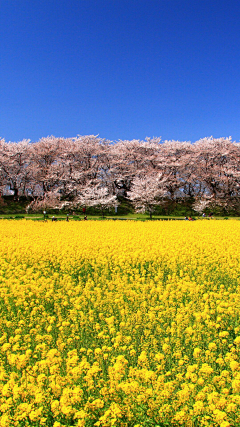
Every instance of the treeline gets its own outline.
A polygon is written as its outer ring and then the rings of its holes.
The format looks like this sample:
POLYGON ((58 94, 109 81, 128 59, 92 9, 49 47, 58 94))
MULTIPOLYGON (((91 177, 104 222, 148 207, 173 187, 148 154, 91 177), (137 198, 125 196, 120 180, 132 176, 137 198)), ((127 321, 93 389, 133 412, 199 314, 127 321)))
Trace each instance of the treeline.
POLYGON ((230 138, 205 138, 195 142, 166 141, 162 142, 160 138, 147 138, 143 141, 139 140, 128 140, 113 142, 92 135, 66 138, 47 137, 33 143, 28 140, 24 140, 17 143, 0 140, 0 191, 2 197, 11 194, 17 204, 22 196, 29 201, 27 208, 28 212, 50 208, 77 208, 81 206, 97 206, 101 209, 117 206, 120 200, 128 199, 137 211, 147 211, 152 214, 156 208, 169 206, 179 203, 188 204, 197 212, 202 212, 206 209, 240 213, 240 143, 233 142, 230 138))

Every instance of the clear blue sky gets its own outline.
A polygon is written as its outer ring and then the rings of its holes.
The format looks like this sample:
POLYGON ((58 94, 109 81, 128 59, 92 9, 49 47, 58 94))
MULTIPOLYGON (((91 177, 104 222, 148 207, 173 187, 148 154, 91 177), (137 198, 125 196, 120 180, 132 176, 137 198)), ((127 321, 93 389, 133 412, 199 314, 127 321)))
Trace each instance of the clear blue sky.
POLYGON ((112 140, 125 139, 143 139, 147 136, 161 136, 163 140, 174 139, 194 141, 205 136, 232 136, 234 140, 240 141, 240 0, 37 0, 1 0, 0 11, 0 137, 16 142, 26 137, 34 141, 48 135, 71 137, 78 135, 97 134, 101 137, 112 140))

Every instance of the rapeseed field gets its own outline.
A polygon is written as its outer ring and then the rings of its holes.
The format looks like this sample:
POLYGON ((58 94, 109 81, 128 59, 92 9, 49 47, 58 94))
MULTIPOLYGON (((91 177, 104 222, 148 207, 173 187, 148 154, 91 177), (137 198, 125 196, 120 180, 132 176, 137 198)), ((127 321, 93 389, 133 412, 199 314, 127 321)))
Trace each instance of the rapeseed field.
POLYGON ((203 221, 134 222, 126 221, 37 223, 24 220, 19 222, 0 221, 0 310, 0 426, 38 426, 119 427, 214 426, 227 427, 240 425, 240 291, 240 221, 203 221))

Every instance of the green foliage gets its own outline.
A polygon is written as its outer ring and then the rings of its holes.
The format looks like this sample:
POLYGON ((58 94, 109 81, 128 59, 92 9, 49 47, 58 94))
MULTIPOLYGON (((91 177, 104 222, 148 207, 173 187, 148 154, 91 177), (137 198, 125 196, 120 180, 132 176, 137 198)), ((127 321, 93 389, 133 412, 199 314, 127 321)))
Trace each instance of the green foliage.
MULTIPOLYGON (((189 216, 193 217, 197 213, 191 208, 194 202, 194 198, 185 198, 187 199, 165 200, 159 205, 154 208, 153 216, 182 217, 189 216)), ((19 217, 15 219, 20 219, 20 215, 26 214, 26 208, 29 204, 31 200, 24 197, 20 197, 19 200, 14 200, 14 196, 3 196, 0 201, 0 214, 9 215, 15 214, 19 217)), ((74 212, 73 219, 77 220, 86 215, 99 217, 102 213, 100 207, 87 207, 85 214, 82 207, 69 209, 69 206, 64 209, 47 209, 46 219, 51 217, 53 215, 58 215, 65 216, 68 212, 71 216, 74 212)), ((115 208, 110 208, 105 210, 105 215, 113 217, 132 215, 136 215, 134 209, 130 201, 121 196, 117 198, 119 203, 116 214, 115 208)), ((217 206, 214 208, 206 208, 205 212, 207 217, 212 211, 214 216, 215 217, 234 217, 239 216, 240 212, 236 209, 230 208, 228 209, 217 206)), ((34 215, 43 215, 42 209, 38 212, 35 213, 28 211, 34 215)), ((145 216, 140 215, 142 220, 145 216)), ((150 216, 146 214, 146 218, 150 216)))
POLYGON ((1 198, 3 201, 3 203, 0 203, 0 214, 22 214, 26 212, 26 208, 30 201, 25 198, 18 198, 20 199, 16 201, 13 196, 4 196, 1 198))

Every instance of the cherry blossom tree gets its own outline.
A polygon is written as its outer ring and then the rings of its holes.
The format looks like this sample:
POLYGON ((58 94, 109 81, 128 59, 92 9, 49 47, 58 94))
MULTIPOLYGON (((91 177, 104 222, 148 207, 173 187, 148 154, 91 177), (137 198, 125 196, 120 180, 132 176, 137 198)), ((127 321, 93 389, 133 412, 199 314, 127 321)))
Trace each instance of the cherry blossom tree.
POLYGON ((110 194, 108 187, 101 187, 99 184, 93 185, 82 188, 80 193, 74 202, 75 206, 76 205, 91 207, 99 207, 103 218, 105 210, 118 205, 118 203, 116 195, 110 194))
MULTIPOLYGON (((145 186, 149 185, 149 194, 153 185, 151 177, 158 179, 161 175, 161 187, 164 191, 164 200, 172 207, 179 202, 190 203, 194 202, 196 207, 198 203, 208 202, 210 209, 220 208, 226 210, 240 211, 240 143, 232 142, 231 138, 204 138, 194 143, 175 141, 167 141, 161 142, 161 138, 147 138, 143 141, 135 139, 130 141, 126 140, 114 143, 101 138, 97 135, 78 136, 74 138, 58 138, 50 136, 33 143, 28 140, 23 140, 18 143, 10 142, 0 139, 0 193, 3 195, 10 191, 16 201, 23 196, 31 199, 31 205, 34 209, 48 203, 52 206, 56 197, 63 205, 74 204, 83 193, 83 189, 92 188, 99 190, 105 188, 108 196, 127 197, 128 193, 133 195, 132 190, 145 181, 145 186)), ((146 199, 142 198, 142 203, 146 203, 146 199)))
POLYGON ((211 205, 211 199, 207 200, 199 199, 200 200, 195 200, 192 206, 193 210, 199 214, 203 213, 206 209, 207 208, 211 205))
POLYGON ((130 191, 132 183, 135 177, 139 176, 143 176, 153 170, 158 171, 158 153, 160 149, 160 144, 161 138, 146 138, 146 141, 142 141, 134 139, 130 141, 126 140, 120 140, 111 146, 110 155, 110 178, 114 185, 116 194, 127 197, 127 191, 130 191))
POLYGON ((28 213, 31 211, 35 212, 44 211, 47 209, 60 209, 62 208, 62 204, 60 200, 60 195, 57 190, 54 192, 52 191, 48 193, 45 193, 43 197, 36 198, 30 202, 28 206, 26 208, 26 212, 28 213))
POLYGON ((190 142, 170 141, 165 141, 162 145, 161 150, 158 157, 159 161, 159 168, 164 176, 166 183, 166 189, 170 200, 173 201, 177 198, 183 197, 186 193, 185 188, 186 182, 190 183, 191 172, 191 168, 193 153, 193 148, 190 142))
POLYGON ((31 169, 31 173, 33 178, 33 186, 31 187, 32 195, 38 198, 42 199, 45 194, 49 194, 51 191, 55 191, 56 187, 59 187, 61 172, 63 166, 60 161, 60 155, 66 143, 66 146, 68 141, 63 138, 56 138, 53 136, 48 136, 47 138, 42 138, 36 143, 32 144, 30 156, 31 156, 31 161, 30 165, 31 169))
POLYGON ((30 140, 23 140, 17 143, 15 142, 8 142, 7 144, 3 138, 0 142, 0 178, 1 180, 0 185, 2 193, 7 189, 11 191, 14 197, 14 200, 19 200, 19 196, 25 194, 27 184, 29 180, 30 172, 28 167, 29 161, 29 144, 30 140))
POLYGON ((133 181, 131 189, 128 193, 128 198, 133 204, 137 212, 145 213, 145 212, 149 213, 151 220, 154 210, 155 206, 163 203, 163 199, 166 194, 166 189, 165 191, 161 182, 161 176, 149 175, 141 178, 137 177, 133 181))
POLYGON ((239 176, 240 168, 240 148, 239 144, 232 143, 231 138, 221 138, 215 139, 212 137, 201 139, 194 144, 195 153, 194 164, 194 174, 196 179, 199 183, 199 187, 202 191, 198 194, 203 200, 207 198, 212 209, 216 209, 216 206, 221 206, 227 209, 231 207, 234 201, 238 200, 240 195, 240 174, 239 176))
POLYGON ((106 181, 105 174, 108 169, 107 162, 107 155, 108 143, 97 136, 91 135, 87 136, 79 136, 68 140, 63 146, 61 151, 58 156, 58 161, 52 175, 58 180, 58 185, 63 198, 74 199, 81 189, 83 187, 88 185, 88 183, 102 183, 106 181))

